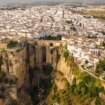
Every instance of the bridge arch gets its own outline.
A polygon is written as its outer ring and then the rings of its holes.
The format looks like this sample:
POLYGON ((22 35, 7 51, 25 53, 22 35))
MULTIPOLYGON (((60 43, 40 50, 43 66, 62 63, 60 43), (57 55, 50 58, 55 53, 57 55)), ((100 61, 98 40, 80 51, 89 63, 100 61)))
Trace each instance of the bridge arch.
POLYGON ((46 63, 46 46, 42 46, 41 50, 42 48, 42 63, 46 63))

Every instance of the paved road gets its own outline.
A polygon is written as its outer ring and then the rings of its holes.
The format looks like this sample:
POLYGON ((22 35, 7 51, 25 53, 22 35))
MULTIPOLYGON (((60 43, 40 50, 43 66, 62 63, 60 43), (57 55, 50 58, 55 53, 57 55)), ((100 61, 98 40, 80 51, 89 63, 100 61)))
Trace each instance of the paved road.
POLYGON ((83 69, 81 65, 79 65, 79 67, 82 71, 86 72, 92 76, 93 77, 104 82, 105 82, 105 80, 100 78, 88 71, 88 69, 83 69))

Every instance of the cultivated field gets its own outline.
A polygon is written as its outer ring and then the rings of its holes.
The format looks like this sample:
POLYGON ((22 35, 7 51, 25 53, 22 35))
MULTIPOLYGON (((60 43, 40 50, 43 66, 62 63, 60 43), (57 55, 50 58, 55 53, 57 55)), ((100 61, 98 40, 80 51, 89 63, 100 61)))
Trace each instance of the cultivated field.
POLYGON ((95 10, 84 10, 79 12, 80 14, 85 15, 90 15, 94 17, 95 18, 97 18, 105 21, 105 10, 99 10, 101 9, 97 10, 99 9, 95 10))

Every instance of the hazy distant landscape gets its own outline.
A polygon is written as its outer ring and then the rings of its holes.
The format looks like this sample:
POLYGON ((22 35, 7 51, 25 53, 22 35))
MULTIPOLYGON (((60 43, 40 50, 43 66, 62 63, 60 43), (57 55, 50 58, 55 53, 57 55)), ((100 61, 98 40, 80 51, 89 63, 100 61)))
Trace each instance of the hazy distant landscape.
POLYGON ((104 0, 0 0, 0 5, 12 4, 16 4, 19 3, 17 4, 24 3, 32 3, 35 2, 33 3, 38 2, 43 2, 41 3, 46 2, 74 2, 87 3, 100 3, 105 2, 104 0))

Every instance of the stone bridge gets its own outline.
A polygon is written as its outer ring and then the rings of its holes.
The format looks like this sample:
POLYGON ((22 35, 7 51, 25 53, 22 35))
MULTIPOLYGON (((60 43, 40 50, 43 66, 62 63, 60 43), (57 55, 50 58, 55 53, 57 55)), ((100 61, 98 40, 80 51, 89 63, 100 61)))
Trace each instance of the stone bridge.
MULTIPOLYGON (((39 66, 46 65, 47 64, 51 64, 53 66, 57 65, 55 63, 55 62, 57 58, 56 55, 57 52, 52 52, 54 48, 56 48, 60 46, 65 46, 66 44, 67 43, 63 41, 59 41, 45 40, 38 40, 34 41, 30 41, 29 43, 34 46, 34 52, 35 56, 34 59, 35 57, 34 61, 35 59, 35 64, 39 66)), ((30 54, 32 54, 31 50, 30 49, 30 54)))

